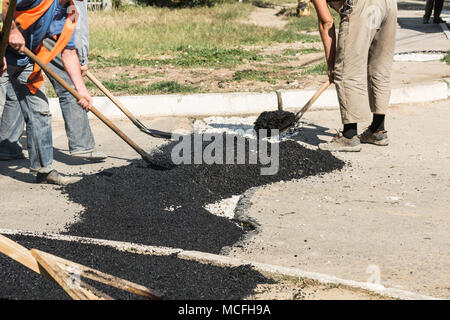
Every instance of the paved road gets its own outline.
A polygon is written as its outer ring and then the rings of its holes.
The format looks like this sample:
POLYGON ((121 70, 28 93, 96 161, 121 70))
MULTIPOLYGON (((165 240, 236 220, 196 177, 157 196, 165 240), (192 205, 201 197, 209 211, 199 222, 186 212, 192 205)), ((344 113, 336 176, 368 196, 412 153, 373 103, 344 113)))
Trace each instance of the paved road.
MULTIPOLYGON (((283 183, 278 183, 261 188, 251 198, 252 206, 245 212, 262 225, 260 233, 248 241, 243 248, 235 248, 230 255, 234 256, 329 274, 352 280, 364 281, 376 279, 376 269, 380 271, 381 284, 387 286, 445 298, 450 298, 450 173, 450 132, 448 124, 450 117, 450 100, 420 105, 393 106, 386 123, 391 143, 388 147, 364 146, 361 153, 335 154, 349 163, 343 172, 283 183)), ((298 140, 312 147, 328 139, 340 127, 338 111, 319 111, 307 114, 304 121, 311 124, 305 126, 298 140)))

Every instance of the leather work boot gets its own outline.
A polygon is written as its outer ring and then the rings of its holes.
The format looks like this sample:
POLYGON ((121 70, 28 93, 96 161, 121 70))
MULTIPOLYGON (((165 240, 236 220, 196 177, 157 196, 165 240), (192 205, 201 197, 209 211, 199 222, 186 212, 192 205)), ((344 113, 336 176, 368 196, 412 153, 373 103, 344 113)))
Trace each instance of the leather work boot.
POLYGON ((374 132, 372 132, 368 127, 360 136, 360 141, 361 143, 372 144, 380 146, 386 146, 390 143, 389 142, 386 130, 382 130, 374 132))
POLYGON ((37 173, 36 179, 36 183, 47 184, 52 184, 64 186, 72 183, 76 182, 76 179, 68 177, 64 177, 59 174, 56 170, 52 170, 51 172, 47 173, 37 173))
POLYGON ((341 132, 339 132, 339 134, 334 137, 333 138, 330 142, 318 144, 318 148, 321 150, 333 151, 344 152, 357 152, 361 151, 361 146, 359 137, 356 134, 353 138, 349 139, 344 136, 343 136, 341 132))

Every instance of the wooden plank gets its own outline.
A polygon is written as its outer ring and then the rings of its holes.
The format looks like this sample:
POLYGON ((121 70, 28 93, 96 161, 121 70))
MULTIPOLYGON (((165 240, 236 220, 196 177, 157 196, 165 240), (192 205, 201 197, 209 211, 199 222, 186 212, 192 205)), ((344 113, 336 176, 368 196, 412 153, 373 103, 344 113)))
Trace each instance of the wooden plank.
POLYGON ((0 234, 0 252, 4 254, 14 260, 18 262, 37 273, 41 274, 39 266, 35 258, 31 255, 29 250, 19 244, 0 234))
POLYGON ((81 276, 102 283, 115 287, 119 289, 133 293, 138 295, 143 296, 149 299, 162 299, 163 295, 156 291, 143 286, 118 277, 107 274, 100 271, 56 256, 46 253, 46 254, 59 263, 64 265, 66 267, 78 268, 81 272, 81 276))
POLYGON ((67 268, 61 268, 57 262, 54 258, 55 256, 49 254, 36 249, 31 249, 30 253, 36 260, 54 280, 58 284, 75 300, 112 300, 112 298, 104 293, 99 291, 87 284, 80 280, 79 285, 71 285, 69 280, 70 276, 67 268))
POLYGON ((72 288, 69 284, 69 272, 70 268, 80 270, 80 276, 99 282, 151 299, 162 299, 163 295, 156 291, 135 283, 116 277, 88 267, 53 255, 36 249, 29 250, 8 238, 0 234, 0 252, 23 265, 57 283, 74 299, 112 299, 111 297, 80 280, 80 288, 72 288))

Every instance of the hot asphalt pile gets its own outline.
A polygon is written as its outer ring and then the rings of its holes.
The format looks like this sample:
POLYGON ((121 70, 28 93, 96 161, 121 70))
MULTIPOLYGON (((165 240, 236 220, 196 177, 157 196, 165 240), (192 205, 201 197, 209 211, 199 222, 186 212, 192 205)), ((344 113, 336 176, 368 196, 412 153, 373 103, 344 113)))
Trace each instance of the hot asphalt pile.
POLYGON ((254 124, 254 128, 257 132, 261 129, 281 129, 286 127, 292 124, 295 120, 295 115, 294 113, 281 110, 275 111, 267 111, 262 113, 256 120, 254 124))
MULTIPOLYGON (((203 208, 207 204, 241 194, 250 188, 267 184, 315 175, 341 169, 344 164, 328 152, 309 150, 290 140, 279 143, 279 169, 276 175, 261 175, 260 169, 269 165, 249 164, 247 159, 246 164, 181 164, 170 170, 160 171, 147 168, 143 161, 127 166, 108 169, 98 174, 84 177, 80 182, 66 187, 65 191, 71 201, 81 204, 85 209, 81 216, 81 220, 69 226, 66 234, 187 249, 215 253, 219 253, 224 246, 231 246, 241 239, 245 231, 236 223, 225 218, 213 215, 203 208)), ((163 147, 156 160, 170 162, 172 149, 177 144, 173 142, 163 147)), ((246 139, 246 154, 249 155, 249 145, 246 139)), ((205 142, 203 148, 207 146, 209 142, 205 142)), ((233 145, 236 150, 237 143, 233 145)))
MULTIPOLYGON (((163 257, 134 254, 96 245, 88 245, 71 242, 50 240, 36 237, 24 236, 7 236, 29 249, 36 248, 70 260, 151 288, 164 294, 166 299, 241 299, 251 294, 257 284, 274 283, 274 280, 265 277, 261 274, 247 266, 232 268, 223 268, 184 260, 169 256, 163 257)), ((56 284, 37 274, 4 255, 0 255, 0 299, 70 299, 63 289, 56 284)), ((141 297, 94 282, 86 282, 116 299, 137 299, 141 297)))

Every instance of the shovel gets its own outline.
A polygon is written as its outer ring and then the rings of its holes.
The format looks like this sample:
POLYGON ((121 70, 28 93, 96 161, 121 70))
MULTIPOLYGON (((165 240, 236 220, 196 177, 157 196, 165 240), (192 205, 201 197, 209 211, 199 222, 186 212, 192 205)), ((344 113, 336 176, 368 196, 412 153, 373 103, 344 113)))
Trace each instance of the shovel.
MULTIPOLYGON (((172 167, 168 167, 163 164, 156 164, 149 154, 142 149, 123 132, 108 119, 99 111, 93 106, 90 111, 91 111, 105 124, 112 130, 140 155, 147 162, 150 167, 154 169, 161 170, 169 169, 172 167)), ((32 52, 27 48, 25 46, 24 52, 29 58, 40 66, 47 74, 53 78, 70 93, 78 100, 85 98, 80 94, 65 81, 59 76, 49 67, 32 52)))
POLYGON ((171 139, 171 133, 169 133, 153 129, 148 128, 132 114, 129 111, 117 98, 113 96, 111 92, 105 87, 103 85, 97 78, 88 71, 87 72, 87 77, 117 106, 132 122, 138 128, 143 132, 153 137, 167 139, 171 139))
POLYGON ((306 112, 319 97, 331 84, 328 80, 327 82, 322 85, 308 102, 304 105, 302 109, 295 114, 294 113, 280 110, 276 111, 271 111, 263 112, 257 119, 254 124, 254 128, 257 133, 261 129, 273 130, 276 129, 281 133, 296 125, 306 112))

